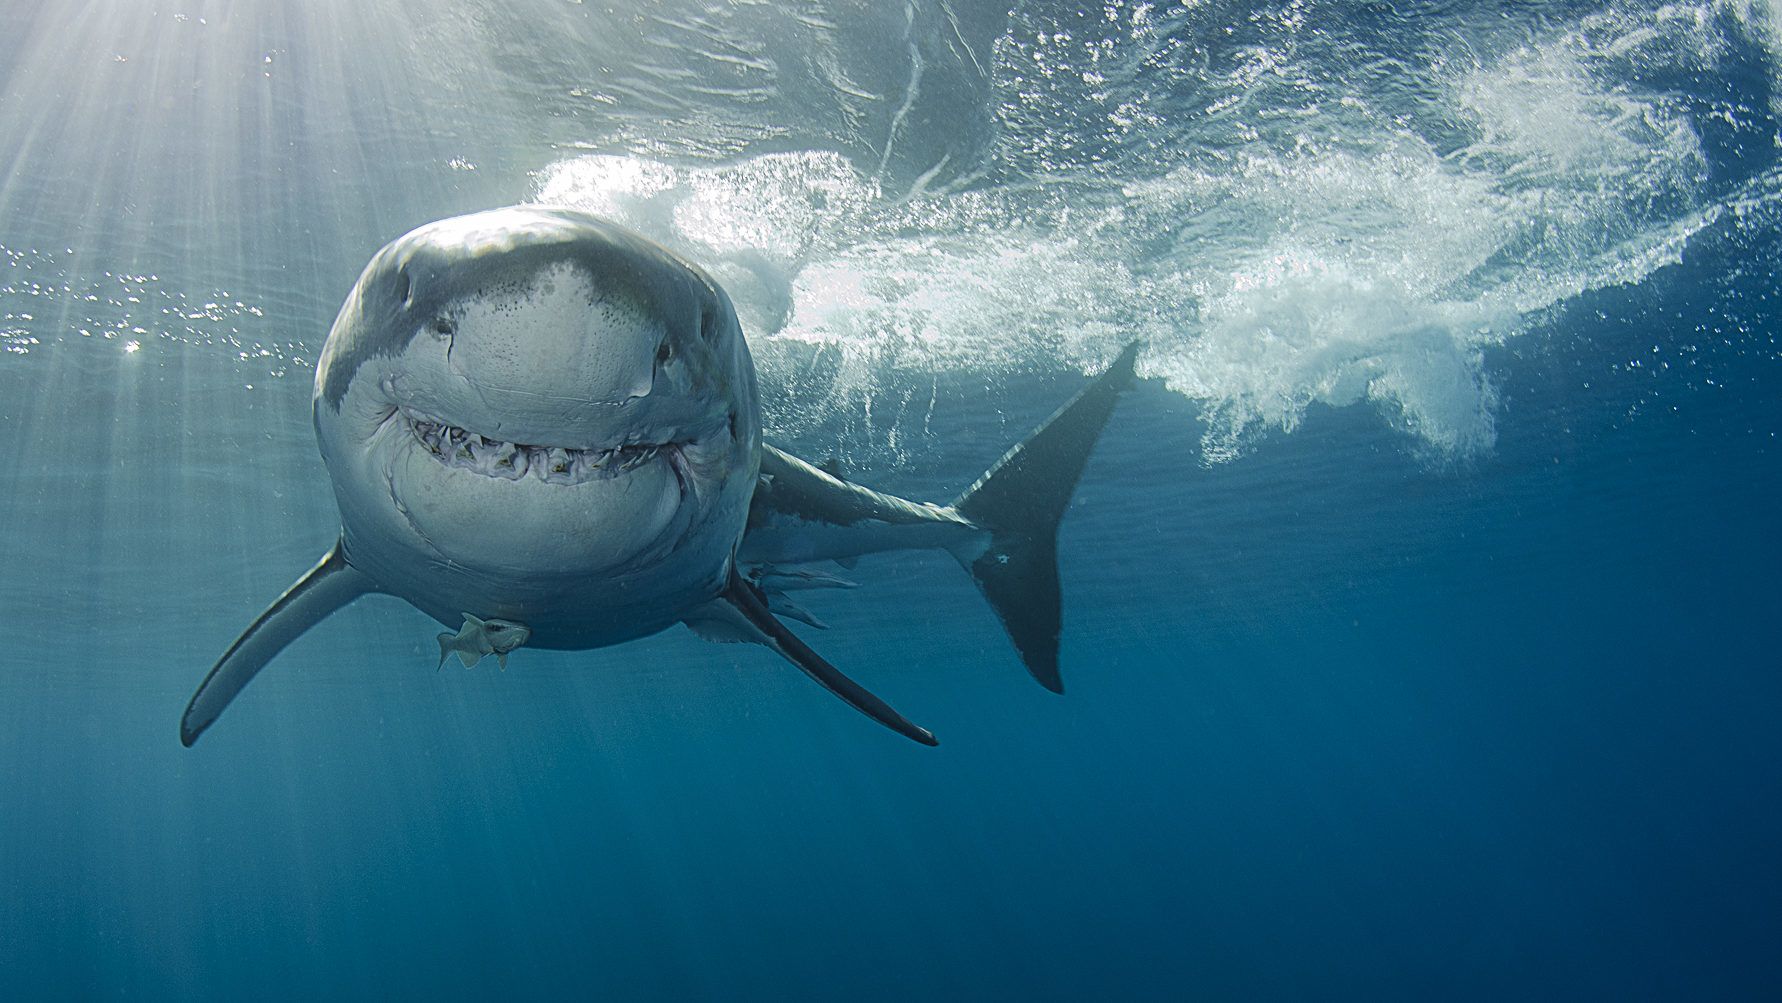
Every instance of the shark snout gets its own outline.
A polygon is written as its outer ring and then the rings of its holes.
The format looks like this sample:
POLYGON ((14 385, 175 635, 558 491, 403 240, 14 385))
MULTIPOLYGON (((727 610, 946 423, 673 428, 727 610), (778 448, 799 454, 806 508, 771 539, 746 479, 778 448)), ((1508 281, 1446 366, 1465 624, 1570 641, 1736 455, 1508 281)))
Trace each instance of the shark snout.
POLYGON ((578 406, 621 405, 650 394, 654 385, 656 339, 627 333, 591 336, 568 325, 555 329, 542 323, 519 338, 500 328, 453 333, 445 357, 450 374, 492 407, 523 410, 536 405, 552 409, 565 404, 578 406))

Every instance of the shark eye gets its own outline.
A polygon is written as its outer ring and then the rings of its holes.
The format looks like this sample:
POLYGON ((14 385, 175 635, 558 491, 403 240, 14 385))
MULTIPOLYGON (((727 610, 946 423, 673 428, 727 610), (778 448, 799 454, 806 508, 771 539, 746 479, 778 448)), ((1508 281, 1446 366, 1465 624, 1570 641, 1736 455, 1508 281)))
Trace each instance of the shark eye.
POLYGON ((658 364, 667 363, 673 356, 673 350, 670 342, 664 341, 659 347, 656 354, 656 360, 658 364))
POLYGON ((455 324, 449 317, 439 317, 432 321, 429 328, 438 335, 449 336, 455 333, 455 324))

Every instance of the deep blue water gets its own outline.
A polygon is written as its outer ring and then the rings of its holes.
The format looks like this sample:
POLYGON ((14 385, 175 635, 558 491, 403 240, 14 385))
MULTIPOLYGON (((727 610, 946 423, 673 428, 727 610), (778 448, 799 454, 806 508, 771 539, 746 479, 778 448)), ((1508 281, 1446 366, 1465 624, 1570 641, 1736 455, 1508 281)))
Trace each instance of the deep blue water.
POLYGON ((154 11, 117 3, 0 9, 0 600, 0 996, 198 998, 1571 998, 1762 999, 1782 994, 1782 657, 1782 461, 1780 24, 1766 4, 1251 4, 967 5, 193 4, 154 11), (516 653, 508 670, 433 671, 433 623, 392 598, 363 599, 292 646, 191 751, 175 732, 184 702, 227 641, 332 541, 339 525, 307 418, 314 359, 342 295, 378 245, 427 219, 533 198, 609 213, 716 269, 743 309, 779 443, 906 496, 947 499, 1134 336, 1148 345, 1062 526, 1065 696, 1034 686, 966 577, 940 553, 864 560, 857 590, 814 595, 812 645, 942 739, 926 750, 872 725, 761 650, 709 645, 680 630, 611 650, 516 653))

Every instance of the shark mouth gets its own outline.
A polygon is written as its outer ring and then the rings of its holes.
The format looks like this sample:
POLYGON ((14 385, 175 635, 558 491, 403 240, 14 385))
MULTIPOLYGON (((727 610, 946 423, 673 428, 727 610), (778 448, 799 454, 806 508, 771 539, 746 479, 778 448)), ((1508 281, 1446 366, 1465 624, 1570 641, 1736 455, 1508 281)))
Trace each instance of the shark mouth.
POLYGON ((517 481, 530 476, 548 483, 575 484, 618 476, 645 465, 660 456, 668 460, 679 477, 681 443, 631 443, 604 449, 577 449, 497 441, 464 429, 406 413, 402 414, 414 438, 445 466, 469 470, 483 475, 517 481))

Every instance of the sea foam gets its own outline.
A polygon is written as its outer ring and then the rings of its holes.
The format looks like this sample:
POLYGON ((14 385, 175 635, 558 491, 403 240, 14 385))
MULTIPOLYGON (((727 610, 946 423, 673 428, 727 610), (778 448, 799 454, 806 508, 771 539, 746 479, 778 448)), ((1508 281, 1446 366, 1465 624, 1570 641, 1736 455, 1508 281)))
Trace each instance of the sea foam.
POLYGON ((1204 460, 1229 461, 1266 434, 1294 431, 1314 405, 1372 407, 1434 457, 1465 458, 1491 449, 1499 405, 1487 358, 1492 348, 1526 332, 1543 309, 1586 290, 1638 281, 1679 258, 1689 239, 1722 215, 1695 124, 1682 101, 1646 81, 1669 74, 1711 71, 1727 45, 1713 5, 1669 5, 1656 11, 1594 15, 1471 64, 1433 70, 1435 111, 1454 128, 1438 140, 1381 107, 1337 110, 1345 129, 1329 136, 1279 131, 1215 156, 1189 157, 1167 171, 1102 169, 1076 176, 898 196, 838 154, 819 152, 774 153, 725 164, 677 164, 611 154, 571 157, 539 173, 535 198, 614 216, 712 268, 732 291, 764 369, 807 365, 813 344, 840 358, 826 368, 828 408, 873 409, 877 397, 905 398, 912 375, 948 371, 995 373, 1060 363, 1092 372, 1131 338, 1147 341, 1139 372, 1198 402, 1206 424, 1204 460))

